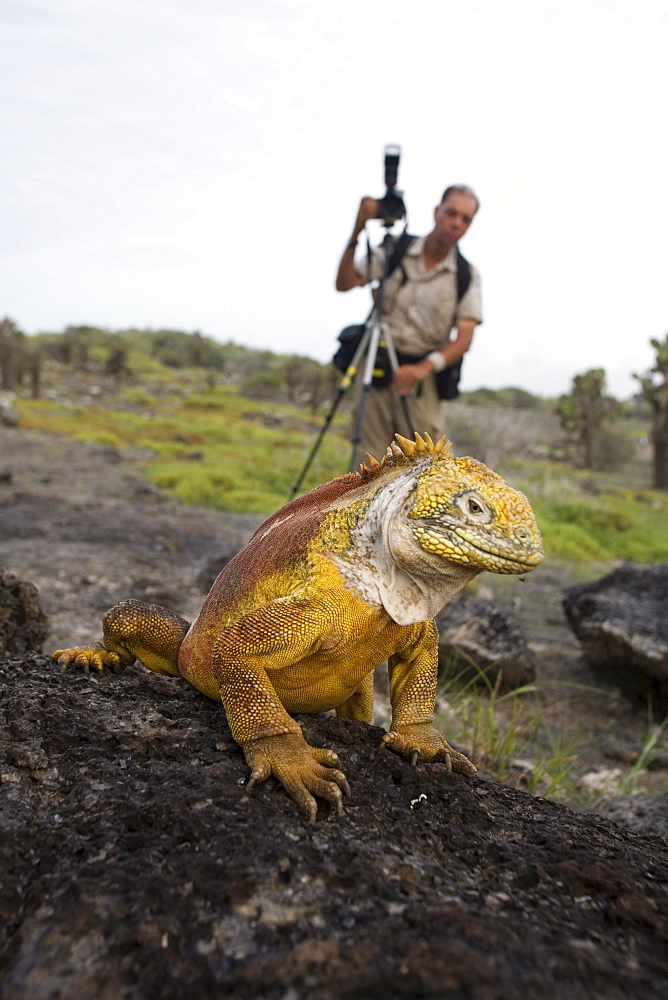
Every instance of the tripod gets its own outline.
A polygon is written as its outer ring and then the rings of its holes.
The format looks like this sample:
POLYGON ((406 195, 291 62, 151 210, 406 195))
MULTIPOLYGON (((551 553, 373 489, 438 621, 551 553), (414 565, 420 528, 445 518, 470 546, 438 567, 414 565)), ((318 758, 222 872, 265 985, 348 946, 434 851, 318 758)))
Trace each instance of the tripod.
MULTIPOLYGON (((388 230, 383 240, 384 260, 383 274, 376 292, 374 306, 366 323, 363 334, 352 358, 340 382, 334 400, 299 476, 292 489, 291 498, 296 496, 324 437, 343 398, 353 381, 364 358, 364 367, 361 394, 354 425, 351 455, 348 472, 354 471, 356 452, 360 442, 365 410, 377 363, 378 352, 382 337, 387 350, 392 376, 399 366, 390 330, 386 327, 383 331, 381 323, 386 280, 389 275, 390 263, 394 241, 388 230)), ((399 396, 409 433, 413 428, 408 401, 405 396, 399 396)))

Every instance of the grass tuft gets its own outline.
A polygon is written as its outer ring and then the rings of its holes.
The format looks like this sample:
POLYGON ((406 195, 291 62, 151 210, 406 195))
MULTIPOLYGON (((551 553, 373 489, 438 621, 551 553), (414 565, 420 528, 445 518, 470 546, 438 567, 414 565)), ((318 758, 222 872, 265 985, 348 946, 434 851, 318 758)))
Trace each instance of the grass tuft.
POLYGON ((437 697, 437 711, 433 725, 447 738, 462 748, 474 763, 505 784, 525 789, 530 793, 558 799, 572 798, 576 788, 577 742, 575 738, 553 733, 546 723, 544 710, 535 684, 527 684, 507 692, 501 693, 503 675, 501 670, 493 684, 484 670, 467 656, 468 672, 474 672, 469 681, 462 684, 459 676, 452 674, 441 683, 437 697))

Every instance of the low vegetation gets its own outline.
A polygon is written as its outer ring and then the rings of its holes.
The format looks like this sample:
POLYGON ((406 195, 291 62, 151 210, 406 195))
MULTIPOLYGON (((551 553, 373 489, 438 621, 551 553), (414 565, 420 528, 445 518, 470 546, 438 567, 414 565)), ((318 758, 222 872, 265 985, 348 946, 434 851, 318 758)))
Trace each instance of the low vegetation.
MULTIPOLYGON (((529 683, 511 690, 502 688, 502 671, 495 682, 469 658, 465 676, 457 667, 458 660, 443 666, 437 693, 434 725, 451 743, 466 754, 482 772, 509 786, 522 789, 530 793, 584 807, 592 806, 602 795, 612 796, 650 790, 655 792, 666 790, 666 782, 658 781, 648 774, 658 760, 665 759, 668 719, 656 724, 649 708, 647 728, 638 732, 638 749, 623 766, 591 771, 587 769, 588 752, 586 744, 591 742, 591 734, 575 714, 568 725, 553 719, 550 706, 565 697, 586 697, 603 700, 609 697, 607 689, 560 681, 529 683)), ((378 685, 376 719, 385 729, 390 726, 391 712, 385 681, 382 677, 378 685)))
MULTIPOLYGON (((43 354, 40 397, 18 390, 22 426, 71 436, 118 448, 139 450, 147 477, 164 491, 186 503, 209 505, 237 512, 269 514, 289 499, 325 416, 336 384, 327 367, 309 359, 274 355, 175 331, 125 331, 113 334, 88 327, 32 338, 43 354)), ((621 464, 609 461, 607 471, 576 468, 568 459, 568 443, 560 428, 554 404, 517 389, 468 393, 449 408, 449 423, 456 453, 469 453, 495 468, 529 496, 542 526, 548 557, 574 562, 629 560, 646 563, 668 560, 668 495, 649 489, 650 463, 641 434, 642 420, 634 413, 619 417, 611 433, 621 464)), ((302 489, 307 489, 347 471, 351 448, 346 436, 349 418, 345 405, 323 440, 302 489)))
POLYGON ((522 788, 532 794, 540 794, 546 797, 572 801, 583 797, 576 776, 578 742, 576 736, 555 732, 546 722, 544 710, 536 684, 528 684, 502 694, 498 688, 490 685, 483 676, 480 683, 468 683, 462 687, 454 677, 441 688, 440 707, 436 717, 436 725, 444 734, 449 733, 457 744, 466 747, 467 754, 479 768, 487 771, 504 784, 522 788))
MULTIPOLYGON (((241 396, 235 386, 191 393, 184 398, 170 394, 150 398, 146 389, 120 394, 119 402, 106 405, 24 400, 20 404, 22 428, 59 433, 123 450, 129 448, 139 452, 147 477, 164 491, 185 503, 211 506, 237 512, 267 514, 286 503, 305 460, 315 429, 300 412, 286 406, 259 406, 241 396)), ((324 440, 303 488, 311 487, 345 472, 349 446, 344 437, 335 431, 324 440)))

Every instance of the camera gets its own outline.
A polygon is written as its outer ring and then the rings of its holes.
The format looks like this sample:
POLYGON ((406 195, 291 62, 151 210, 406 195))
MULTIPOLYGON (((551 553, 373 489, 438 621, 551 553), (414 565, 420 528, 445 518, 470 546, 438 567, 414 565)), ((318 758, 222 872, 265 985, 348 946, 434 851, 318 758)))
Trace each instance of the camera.
POLYGON ((407 214, 403 199, 403 192, 396 189, 401 151, 401 146, 389 144, 385 146, 384 163, 386 192, 384 196, 378 200, 378 209, 376 218, 382 219, 385 226, 389 227, 407 214))

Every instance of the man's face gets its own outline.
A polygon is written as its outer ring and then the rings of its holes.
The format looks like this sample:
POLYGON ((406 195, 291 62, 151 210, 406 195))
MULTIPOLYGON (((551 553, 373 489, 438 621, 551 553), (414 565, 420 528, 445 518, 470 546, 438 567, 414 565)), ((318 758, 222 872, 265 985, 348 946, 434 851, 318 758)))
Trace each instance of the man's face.
POLYGON ((434 212, 435 224, 435 229, 442 242, 452 245, 459 241, 467 231, 477 210, 476 200, 470 194, 462 192, 451 192, 446 200, 436 207, 434 212))

